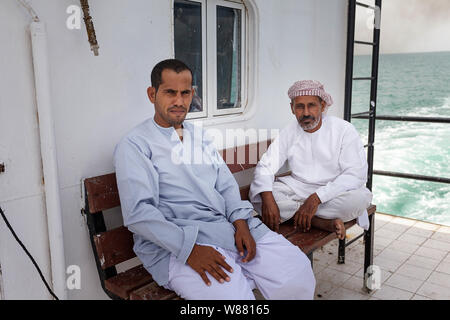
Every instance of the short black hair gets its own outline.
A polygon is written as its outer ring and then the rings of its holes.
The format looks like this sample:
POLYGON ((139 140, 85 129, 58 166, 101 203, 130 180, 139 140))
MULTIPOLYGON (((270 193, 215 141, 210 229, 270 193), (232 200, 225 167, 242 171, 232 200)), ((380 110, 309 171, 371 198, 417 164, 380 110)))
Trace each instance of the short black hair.
POLYGON ((169 59, 161 61, 157 64, 156 64, 151 73, 151 84, 158 92, 158 89, 162 82, 162 74, 163 70, 167 69, 175 71, 177 73, 187 70, 192 74, 192 70, 183 62, 177 59, 169 59))

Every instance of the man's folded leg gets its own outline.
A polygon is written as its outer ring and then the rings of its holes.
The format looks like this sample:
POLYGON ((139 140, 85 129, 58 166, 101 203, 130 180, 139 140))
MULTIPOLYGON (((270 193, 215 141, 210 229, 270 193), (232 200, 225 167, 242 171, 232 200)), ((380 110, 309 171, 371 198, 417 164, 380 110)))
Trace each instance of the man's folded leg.
POLYGON ((362 187, 362 188, 346 192, 335 198, 325 203, 320 204, 315 216, 324 219, 341 219, 343 222, 347 222, 357 218, 358 217, 363 214, 370 204, 372 200, 372 194, 366 187, 362 187))
POLYGON ((233 268, 233 273, 230 273, 224 269, 223 270, 230 278, 230 282, 219 283, 212 275, 206 273, 211 283, 208 287, 198 273, 192 269, 189 265, 180 263, 172 254, 170 258, 169 271, 169 283, 165 287, 176 292, 182 298, 188 300, 255 300, 252 290, 251 284, 244 275, 240 266, 235 261, 236 255, 230 254, 230 250, 224 250, 218 247, 211 246, 226 257, 226 262, 233 268))
POLYGON ((280 212, 280 219, 281 223, 282 223, 290 219, 294 216, 296 212, 303 203, 304 199, 299 200, 295 193, 289 186, 284 183, 279 181, 275 181, 273 185, 273 190, 272 192, 280 212))

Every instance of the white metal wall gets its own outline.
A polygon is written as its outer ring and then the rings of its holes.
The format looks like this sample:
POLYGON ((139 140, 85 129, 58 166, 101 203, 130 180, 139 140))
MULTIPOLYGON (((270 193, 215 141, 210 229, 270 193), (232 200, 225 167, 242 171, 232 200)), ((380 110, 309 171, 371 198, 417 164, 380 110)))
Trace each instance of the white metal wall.
POLYGON ((3 300, 3 289, 2 276, 1 267, 1 263, 0 266, 0 300, 3 300))
MULTIPOLYGON (((13 228, 35 258, 48 280, 50 276, 49 263, 49 252, 42 183, 41 160, 37 117, 35 105, 30 38, 26 28, 30 21, 28 15, 14 0, 0 1, 0 40, 2 53, 0 59, 0 162, 5 163, 6 169, 5 173, 0 174, 0 205, 13 228)), ((15 241, 4 223, 0 220, 0 259, 2 266, 2 271, 4 298, 9 299, 27 298, 34 299, 47 299, 48 295, 45 288, 40 282, 39 276, 32 264, 15 241)))
MULTIPOLYGON (((83 23, 81 30, 67 30, 66 25, 66 7, 80 2, 74 0, 32 0, 30 2, 43 22, 47 23, 52 94, 63 219, 66 265, 78 265, 81 269, 81 289, 68 292, 70 299, 106 299, 100 286, 84 220, 81 215, 81 178, 113 172, 112 154, 115 144, 128 130, 153 114, 153 106, 147 101, 146 90, 150 83, 149 75, 154 64, 172 54, 171 0, 103 0, 89 1, 101 54, 95 58, 90 49, 83 23)), ((256 109, 253 117, 247 121, 213 126, 222 130, 229 128, 282 128, 291 118, 286 91, 295 80, 314 78, 322 81, 335 100, 335 105, 328 112, 341 116, 343 111, 345 68, 346 0, 282 0, 253 0, 247 3, 256 22, 257 37, 251 58, 255 64, 251 70, 250 80, 255 84, 250 105, 256 109)), ((0 175, 0 204, 18 233, 33 254, 46 275, 50 274, 45 211, 43 198, 41 165, 28 26, 30 20, 15 0, 1 0, 0 5, 0 42, 2 46, 0 86, 0 162, 6 162, 7 173, 0 175)), ((0 260, 2 264, 5 299, 22 298, 48 299, 48 295, 32 265, 0 221, 0 260)))

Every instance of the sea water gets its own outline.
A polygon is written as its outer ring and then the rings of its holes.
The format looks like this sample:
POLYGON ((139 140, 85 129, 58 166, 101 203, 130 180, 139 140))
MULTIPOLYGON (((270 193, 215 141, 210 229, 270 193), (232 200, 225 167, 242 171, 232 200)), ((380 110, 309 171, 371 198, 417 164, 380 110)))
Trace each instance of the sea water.
MULTIPOLYGON (((383 115, 439 117, 450 117, 450 52, 399 54, 380 55, 379 64, 378 93, 376 114, 383 115)), ((450 178, 450 124, 384 121, 376 120, 374 169, 386 171, 450 178)), ((377 205, 377 211, 436 223, 450 226, 450 184, 430 182, 374 175, 372 190, 374 195, 373 203, 377 205)), ((352 114, 369 111, 370 97, 370 81, 353 81, 352 114)), ((371 75, 371 56, 355 56, 354 77, 367 77, 371 75)), ((368 120, 351 119, 366 145, 368 135, 368 120)))

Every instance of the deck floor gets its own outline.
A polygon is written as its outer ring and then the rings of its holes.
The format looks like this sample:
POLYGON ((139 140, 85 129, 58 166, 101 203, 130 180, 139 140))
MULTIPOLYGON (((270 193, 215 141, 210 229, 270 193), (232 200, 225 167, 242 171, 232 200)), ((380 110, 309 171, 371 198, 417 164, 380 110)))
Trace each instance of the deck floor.
MULTIPOLYGON (((375 219, 374 264, 381 269, 381 288, 368 293, 363 290, 363 274, 364 246, 362 238, 347 247, 346 252, 346 263, 342 265, 337 264, 338 240, 333 241, 314 252, 314 263, 313 267, 317 282, 315 296, 315 300, 437 300, 450 299, 450 227, 399 217, 384 214, 376 213, 375 219)), ((347 231, 347 239, 351 240, 361 233, 362 229, 358 226, 354 226, 347 231)))

